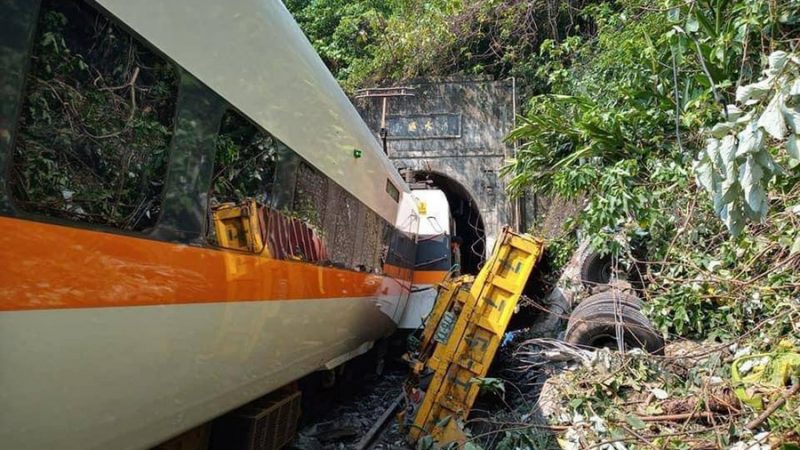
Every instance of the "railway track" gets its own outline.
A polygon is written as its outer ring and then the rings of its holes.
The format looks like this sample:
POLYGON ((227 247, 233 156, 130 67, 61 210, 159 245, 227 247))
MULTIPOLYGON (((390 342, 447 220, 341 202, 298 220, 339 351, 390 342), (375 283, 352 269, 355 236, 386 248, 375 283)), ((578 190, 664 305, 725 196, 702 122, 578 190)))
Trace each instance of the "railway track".
POLYGON ((378 444, 379 444, 391 421, 395 416, 403 401, 404 397, 403 393, 400 393, 389 405, 370 429, 358 442, 355 447, 355 450, 372 450, 378 444))
POLYGON ((402 402, 401 390, 407 373, 407 366, 387 361, 387 365, 384 375, 378 379, 359 377, 349 380, 344 380, 326 392, 318 393, 314 401, 319 407, 318 412, 311 417, 306 418, 290 448, 297 450, 353 450, 358 449, 393 450, 410 448, 405 442, 405 436, 399 433, 394 419, 398 408, 402 402))

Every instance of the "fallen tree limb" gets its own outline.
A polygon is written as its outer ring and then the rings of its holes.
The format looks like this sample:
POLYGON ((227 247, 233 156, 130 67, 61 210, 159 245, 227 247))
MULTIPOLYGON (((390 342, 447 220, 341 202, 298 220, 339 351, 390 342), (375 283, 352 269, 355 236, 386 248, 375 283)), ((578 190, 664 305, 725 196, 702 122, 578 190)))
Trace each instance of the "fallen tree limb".
POLYGON ((746 424, 745 429, 752 430, 759 426, 771 415, 787 401, 789 397, 800 392, 800 383, 797 383, 791 388, 785 391, 780 398, 775 401, 768 407, 756 418, 746 424))
POLYGON ((697 418, 702 419, 709 419, 718 416, 712 413, 706 412, 691 412, 689 413, 685 413, 665 415, 649 416, 638 416, 639 419, 645 422, 660 422, 658 421, 671 422, 682 421, 684 420, 697 418))

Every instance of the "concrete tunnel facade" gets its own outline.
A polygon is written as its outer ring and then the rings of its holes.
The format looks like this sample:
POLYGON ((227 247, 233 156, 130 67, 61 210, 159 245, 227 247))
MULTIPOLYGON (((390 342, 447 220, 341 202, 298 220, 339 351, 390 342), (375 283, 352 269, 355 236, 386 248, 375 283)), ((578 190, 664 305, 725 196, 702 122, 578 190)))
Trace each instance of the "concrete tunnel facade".
MULTIPOLYGON (((465 242, 465 245, 481 253, 483 258, 490 252, 497 236, 504 225, 511 225, 518 229, 527 229, 527 213, 510 200, 505 190, 506 186, 499 172, 509 158, 513 157, 514 147, 504 141, 505 136, 514 128, 516 108, 514 80, 510 79, 496 81, 488 79, 428 79, 413 81, 403 85, 407 95, 387 96, 357 95, 353 102, 378 140, 384 117, 387 134, 387 155, 409 181, 429 181, 431 185, 441 189, 451 198, 459 198, 467 204, 451 205, 451 210, 455 208, 471 208, 479 214, 477 222, 482 225, 482 242, 465 242), (386 97, 386 109, 382 104, 386 97)), ((470 234, 462 224, 455 234, 470 234)))

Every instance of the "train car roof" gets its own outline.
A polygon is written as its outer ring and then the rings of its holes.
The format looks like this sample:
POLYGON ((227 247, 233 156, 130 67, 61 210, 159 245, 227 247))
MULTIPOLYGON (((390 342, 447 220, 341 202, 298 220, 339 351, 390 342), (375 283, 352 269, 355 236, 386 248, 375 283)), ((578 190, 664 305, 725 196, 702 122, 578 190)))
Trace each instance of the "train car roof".
POLYGON ((387 178, 402 192, 409 192, 408 187, 384 154, 379 144, 280 0, 95 0, 102 6, 241 111, 390 222, 394 222, 397 205, 386 191, 387 178), (354 158, 354 149, 362 150, 361 158, 354 158))

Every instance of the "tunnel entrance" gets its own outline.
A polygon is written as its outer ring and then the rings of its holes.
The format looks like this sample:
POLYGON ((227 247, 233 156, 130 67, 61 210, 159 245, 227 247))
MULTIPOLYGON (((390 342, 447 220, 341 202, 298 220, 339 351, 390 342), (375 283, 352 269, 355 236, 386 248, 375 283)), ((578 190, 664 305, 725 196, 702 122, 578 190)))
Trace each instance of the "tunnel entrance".
POLYGON ((451 220, 451 234, 462 238, 461 256, 462 274, 477 274, 485 260, 486 254, 486 244, 484 223, 478 208, 469 192, 458 182, 447 176, 433 172, 421 171, 413 173, 414 184, 423 184, 441 190, 445 195, 450 206, 451 220))

